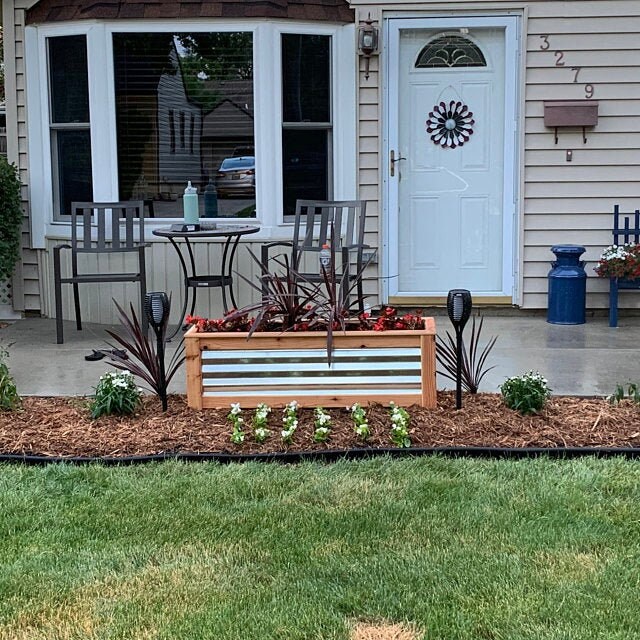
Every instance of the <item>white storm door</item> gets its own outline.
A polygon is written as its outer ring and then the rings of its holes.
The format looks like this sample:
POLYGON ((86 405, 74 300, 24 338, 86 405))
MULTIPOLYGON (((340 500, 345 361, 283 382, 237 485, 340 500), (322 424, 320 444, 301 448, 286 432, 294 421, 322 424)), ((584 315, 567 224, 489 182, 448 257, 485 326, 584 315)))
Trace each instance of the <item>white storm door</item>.
POLYGON ((482 18, 448 19, 389 20, 388 145, 389 173, 387 177, 389 282, 389 296, 443 296, 452 288, 464 288, 479 296, 514 296, 514 194, 516 18, 482 18))

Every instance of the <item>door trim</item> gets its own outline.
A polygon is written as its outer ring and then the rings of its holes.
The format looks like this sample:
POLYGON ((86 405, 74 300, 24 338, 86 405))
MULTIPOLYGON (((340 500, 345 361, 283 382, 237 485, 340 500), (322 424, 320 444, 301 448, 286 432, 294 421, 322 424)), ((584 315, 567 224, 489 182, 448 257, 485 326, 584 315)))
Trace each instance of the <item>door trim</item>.
POLYGON ((518 87, 520 47, 519 41, 520 16, 485 16, 387 18, 383 23, 384 43, 383 50, 385 78, 382 86, 384 123, 382 130, 382 197, 384 217, 381 244, 383 250, 382 271, 382 300, 393 298, 409 298, 420 300, 420 296, 399 290, 398 222, 398 179, 389 175, 389 162, 390 152, 398 149, 398 123, 399 115, 397 101, 389 98, 399 94, 399 34, 401 29, 430 29, 441 30, 466 27, 505 27, 504 150, 503 209, 503 250, 502 291, 473 292, 477 296, 508 298, 514 303, 517 299, 518 272, 519 170, 519 130, 518 87))

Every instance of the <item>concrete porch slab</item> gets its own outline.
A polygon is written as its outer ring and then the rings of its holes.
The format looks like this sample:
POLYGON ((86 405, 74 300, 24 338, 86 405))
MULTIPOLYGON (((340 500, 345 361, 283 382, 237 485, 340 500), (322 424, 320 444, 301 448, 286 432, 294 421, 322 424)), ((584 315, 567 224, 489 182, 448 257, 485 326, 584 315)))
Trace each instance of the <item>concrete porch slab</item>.
MULTIPOLYGON (((622 318, 618 328, 609 328, 606 317, 589 318, 585 325, 549 325, 543 315, 523 315, 485 316, 481 344, 485 344, 491 336, 498 335, 498 340, 487 361, 487 365, 496 367, 484 378, 481 391, 495 392, 506 377, 522 374, 530 370, 538 371, 547 378, 555 395, 609 395, 618 383, 640 382, 640 317, 622 318)), ((107 358, 90 363, 83 358, 94 349, 106 348, 109 338, 105 329, 121 330, 119 326, 88 324, 78 333, 73 322, 65 322, 65 344, 56 345, 55 321, 51 319, 27 318, 10 323, 0 329, 0 344, 9 350, 8 365, 21 395, 61 395, 80 396, 92 394, 101 374, 112 369, 107 358)), ((183 368, 175 377, 169 391, 175 393, 186 393, 185 373, 183 368)), ((447 316, 435 316, 439 336, 453 331, 447 316)), ((438 376, 438 389, 452 389, 454 384, 438 376)), ((178 341, 168 344, 168 358, 173 354, 178 341)), ((470 323, 465 330, 467 340, 470 332, 470 323)))

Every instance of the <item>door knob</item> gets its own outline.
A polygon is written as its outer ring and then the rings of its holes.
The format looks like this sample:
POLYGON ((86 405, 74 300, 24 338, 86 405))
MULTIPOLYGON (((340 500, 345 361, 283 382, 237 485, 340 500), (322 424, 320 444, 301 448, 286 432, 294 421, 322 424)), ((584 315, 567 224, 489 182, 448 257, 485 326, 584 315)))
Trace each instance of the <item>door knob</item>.
POLYGON ((395 158, 395 154, 394 150, 390 150, 390 175, 393 177, 395 174, 395 163, 401 160, 406 160, 406 158, 405 157, 401 157, 395 158))

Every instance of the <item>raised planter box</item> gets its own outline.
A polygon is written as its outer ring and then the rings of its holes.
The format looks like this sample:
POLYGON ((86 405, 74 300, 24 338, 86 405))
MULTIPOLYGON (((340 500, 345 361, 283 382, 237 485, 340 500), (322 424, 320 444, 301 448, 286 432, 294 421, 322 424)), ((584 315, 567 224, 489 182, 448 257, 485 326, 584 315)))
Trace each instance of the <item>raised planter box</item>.
POLYGON ((233 402, 240 402, 243 407, 254 407, 263 402, 273 407, 282 407, 294 399, 303 407, 341 407, 373 401, 384 403, 392 401, 399 405, 418 404, 425 407, 436 407, 435 320, 425 317, 425 328, 420 330, 384 331, 357 331, 334 334, 334 349, 331 367, 327 364, 326 335, 320 332, 273 333, 257 331, 249 340, 246 333, 199 333, 194 326, 185 333, 188 406, 192 408, 227 408, 233 402))

